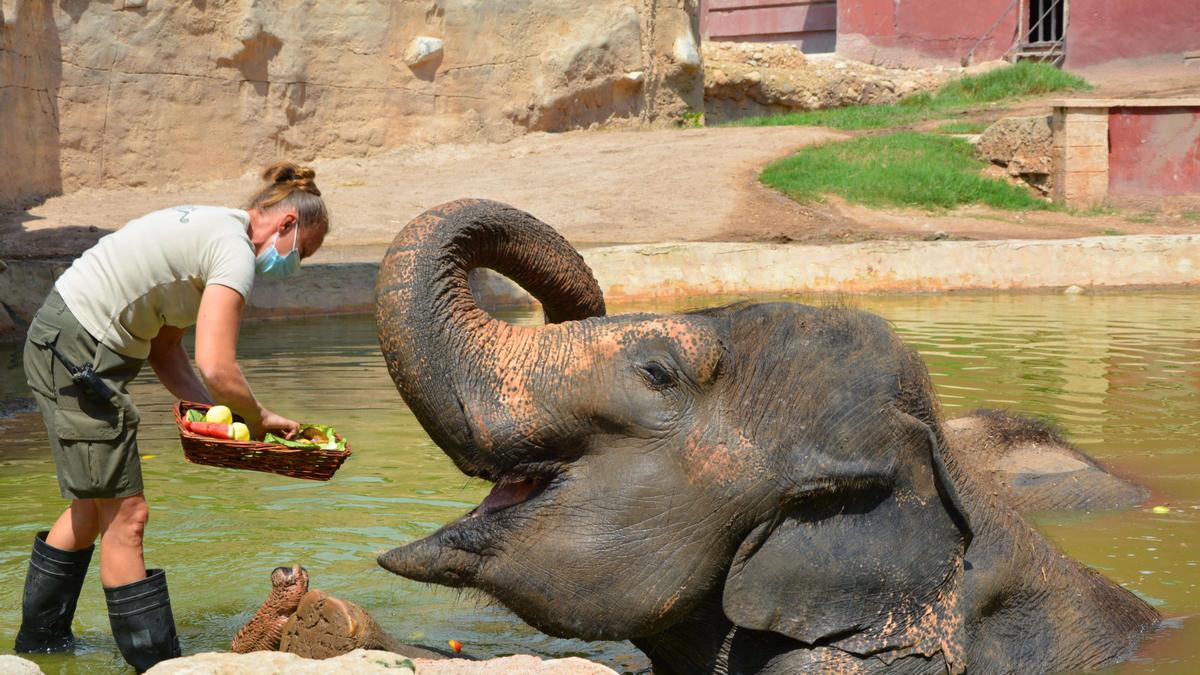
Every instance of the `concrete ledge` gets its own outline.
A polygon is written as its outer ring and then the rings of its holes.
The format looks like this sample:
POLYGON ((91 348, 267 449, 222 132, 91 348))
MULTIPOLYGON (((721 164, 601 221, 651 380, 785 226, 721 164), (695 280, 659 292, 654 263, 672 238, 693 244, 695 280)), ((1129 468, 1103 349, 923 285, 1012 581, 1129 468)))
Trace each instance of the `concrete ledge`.
POLYGON ((1051 100, 1047 103, 1053 107, 1086 108, 1135 107, 1193 107, 1200 106, 1200 97, 1181 97, 1177 98, 1086 98, 1051 100))
MULTIPOLYGON (((369 312, 374 310, 373 288, 378 271, 377 263, 341 263, 305 266, 294 278, 280 281, 258 281, 251 294, 247 316, 254 318, 369 312)), ((21 340, 29 323, 51 289, 55 280, 71 264, 68 259, 0 261, 0 343, 21 340)))
MULTIPOLYGON (((869 293, 981 290, 1001 291, 1064 287, 1183 286, 1200 284, 1200 234, 1192 235, 1150 235, 1052 240, 952 241, 875 241, 833 246, 741 243, 674 243, 612 246, 581 251, 611 304, 710 295, 736 296, 826 292, 869 293)), ((252 294, 250 316, 264 317, 373 311, 377 263, 308 265, 292 280, 259 283, 252 294)), ((0 339, 17 340, 59 273, 65 268, 65 261, 11 261, 0 266, 0 339)), ((498 274, 483 272, 472 276, 472 286, 482 305, 492 308, 530 306, 530 297, 498 274)))
POLYGON ((608 298, 614 301, 690 295, 813 292, 923 292, 968 289, 1003 290, 1079 286, 1189 285, 1200 282, 1200 235, 1147 235, 1053 240, 952 241, 879 241, 833 246, 709 243, 613 247, 584 252, 608 298))

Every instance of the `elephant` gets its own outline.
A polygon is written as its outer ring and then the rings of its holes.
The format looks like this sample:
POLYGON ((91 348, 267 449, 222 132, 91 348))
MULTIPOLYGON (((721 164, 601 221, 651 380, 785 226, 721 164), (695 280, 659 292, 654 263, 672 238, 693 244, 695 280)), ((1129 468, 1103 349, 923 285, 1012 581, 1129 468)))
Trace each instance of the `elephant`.
POLYGON ((785 302, 747 303, 670 315, 641 313, 607 316, 602 292, 582 257, 552 228, 523 211, 488 200, 458 200, 427 210, 398 233, 382 263, 376 285, 376 316, 382 354, 398 391, 425 431, 463 473, 494 484, 479 506, 428 536, 379 555, 380 566, 405 578, 490 594, 531 626, 550 635, 588 640, 629 640, 648 656, 656 673, 1034 673, 1100 667, 1129 657, 1160 617, 1138 597, 1054 549, 949 445, 925 365, 882 317, 842 306, 817 307, 785 302), (545 326, 516 326, 489 315, 471 295, 467 274, 481 266, 509 277, 542 303, 545 326))
POLYGON ((1000 410, 983 409, 945 422, 943 429, 949 447, 964 463, 969 470, 994 484, 1008 504, 1020 512, 1049 511, 1108 510, 1132 507, 1144 501, 1150 493, 1146 488, 1112 474, 1090 457, 1067 442, 1060 431, 1051 423, 1000 410))

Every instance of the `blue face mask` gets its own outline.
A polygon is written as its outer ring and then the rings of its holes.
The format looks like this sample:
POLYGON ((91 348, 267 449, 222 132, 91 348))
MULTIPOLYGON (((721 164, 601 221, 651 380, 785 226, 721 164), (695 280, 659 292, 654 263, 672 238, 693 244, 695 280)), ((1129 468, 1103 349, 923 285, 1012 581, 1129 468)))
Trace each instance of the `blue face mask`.
POLYGON ((298 250, 299 227, 297 222, 292 249, 286 256, 280 254, 276 248, 276 244, 279 237, 278 231, 273 237, 266 249, 256 257, 255 264, 256 272, 262 277, 268 279, 278 279, 287 277, 293 274, 300 268, 300 258, 298 250))

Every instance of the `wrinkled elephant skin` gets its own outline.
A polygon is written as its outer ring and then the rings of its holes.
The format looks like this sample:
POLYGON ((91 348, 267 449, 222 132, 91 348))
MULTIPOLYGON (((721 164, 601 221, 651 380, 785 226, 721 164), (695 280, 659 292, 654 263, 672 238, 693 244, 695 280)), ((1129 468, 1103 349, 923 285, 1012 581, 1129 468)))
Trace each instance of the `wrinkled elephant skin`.
POLYGON ((379 564, 410 579, 485 590, 542 632, 586 639, 630 639, 651 658, 657 672, 1044 672, 1100 666, 1129 656, 1158 617, 1143 601, 1054 550, 949 450, 924 364, 878 316, 841 307, 813 307, 789 303, 747 304, 670 316, 639 314, 606 317, 602 293, 580 256, 555 231, 526 213, 489 201, 460 200, 423 213, 398 234, 382 266, 376 290, 380 345, 400 394, 428 433, 463 472, 496 484, 480 506, 430 536, 381 555, 379 564), (527 328, 498 321, 476 306, 466 275, 479 266, 508 275, 543 303, 547 325, 527 328))

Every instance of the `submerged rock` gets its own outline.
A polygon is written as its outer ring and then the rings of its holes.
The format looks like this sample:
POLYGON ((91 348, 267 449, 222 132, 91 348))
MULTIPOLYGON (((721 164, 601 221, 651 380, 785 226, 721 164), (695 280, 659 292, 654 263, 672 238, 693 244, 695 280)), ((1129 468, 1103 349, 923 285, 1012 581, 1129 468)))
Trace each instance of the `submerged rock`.
MULTIPOLYGON (((459 659, 439 660, 411 659, 390 652, 373 650, 356 650, 341 656, 325 660, 307 659, 288 653, 265 651, 242 654, 210 652, 165 661, 147 671, 148 675, 240 675, 245 672, 260 675, 322 675, 333 672, 351 675, 385 673, 394 675, 412 671, 421 675, 478 675, 503 673, 510 675, 615 675, 615 671, 578 657, 548 660, 528 655, 519 655, 480 661, 471 661, 459 659)), ((31 673, 41 673, 35 667, 31 673)), ((0 666, 8 665, 0 660, 0 666)))

